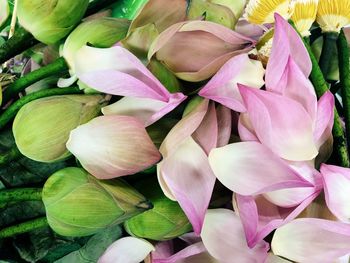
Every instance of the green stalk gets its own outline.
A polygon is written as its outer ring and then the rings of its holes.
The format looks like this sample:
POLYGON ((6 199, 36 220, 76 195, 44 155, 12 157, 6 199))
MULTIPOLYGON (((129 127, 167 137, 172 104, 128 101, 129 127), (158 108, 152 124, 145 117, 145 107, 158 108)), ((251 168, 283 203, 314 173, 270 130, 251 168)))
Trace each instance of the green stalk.
POLYGON ((10 189, 0 190, 0 203, 14 202, 19 201, 41 201, 42 199, 42 189, 40 188, 19 188, 15 189, 10 189))
POLYGON ((14 236, 28 232, 34 230, 42 228, 49 226, 48 225, 46 217, 43 217, 35 219, 29 221, 12 226, 0 230, 0 238, 6 238, 14 236))
POLYGON ((7 87, 3 94, 3 103, 5 104, 9 101, 15 96, 29 86, 37 82, 38 81, 55 74, 57 74, 68 70, 68 66, 64 58, 60 57, 52 63, 31 72, 25 75, 14 82, 7 87))
POLYGON ((346 130, 347 143, 350 145, 350 65, 349 61, 350 59, 349 48, 347 40, 343 31, 341 31, 337 42, 338 48, 339 70, 341 91, 343 104, 346 130))
POLYGON ((82 92, 78 87, 70 87, 66 88, 57 88, 41 90, 30 94, 23 97, 18 100, 9 106, 0 116, 0 129, 4 128, 16 115, 18 111, 19 111, 21 107, 30 102, 37 99, 47 97, 58 95, 74 94, 78 94, 82 92))
POLYGON ((5 153, 0 155, 0 167, 7 164, 12 161, 17 159, 22 156, 22 155, 16 146, 15 146, 9 150, 5 153))
POLYGON ((331 63, 330 62, 335 54, 337 49, 337 45, 338 33, 334 32, 325 32, 323 36, 323 45, 321 54, 319 62, 319 65, 324 77, 327 78, 328 74, 329 74, 330 68, 331 63))

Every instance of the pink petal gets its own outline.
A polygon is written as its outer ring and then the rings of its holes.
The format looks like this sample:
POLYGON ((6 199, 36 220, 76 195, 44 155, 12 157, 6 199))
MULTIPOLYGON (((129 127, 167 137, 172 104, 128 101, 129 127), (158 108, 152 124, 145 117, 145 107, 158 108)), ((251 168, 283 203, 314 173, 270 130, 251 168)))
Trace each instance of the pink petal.
POLYGON ((239 117, 238 126, 238 130, 239 136, 242 141, 259 141, 256 134, 255 133, 254 129, 247 113, 241 113, 239 117))
POLYGON ((350 169, 331 165, 322 164, 321 169, 321 173, 323 177, 324 183, 324 189, 326 202, 328 207, 333 214, 340 220, 345 222, 349 222, 350 214, 350 209, 349 205, 350 199, 349 193, 350 189, 350 169))
POLYGON ((218 130, 217 143, 216 147, 220 147, 224 146, 228 144, 230 139, 232 128, 232 117, 231 110, 227 108, 224 106, 219 105, 216 110, 217 114, 218 124, 218 130))
POLYGON ((320 99, 318 102, 317 113, 314 135, 315 139, 316 142, 318 147, 322 146, 332 135, 332 130, 334 122, 334 108, 335 102, 333 94, 330 92, 326 92, 320 99))
POLYGON ((253 248, 249 248, 247 245, 242 224, 238 216, 233 211, 226 209, 212 209, 207 211, 201 235, 204 244, 210 254, 221 262, 229 262, 233 259, 237 262, 247 263, 264 262, 267 257, 267 252, 269 249, 269 245, 264 241, 262 241, 253 248))
POLYGON ((309 76, 312 68, 311 62, 307 51, 300 37, 290 24, 278 14, 276 12, 275 17, 275 27, 273 43, 271 54, 269 60, 266 71, 266 85, 268 89, 277 89, 280 83, 279 83, 283 75, 290 57, 292 57, 295 62, 301 70, 306 78, 309 76))
POLYGON ((272 240, 272 249, 275 255, 279 255, 291 260, 299 262, 314 262, 327 263, 336 261, 339 258, 350 253, 350 225, 344 223, 312 218, 300 218, 302 219, 297 219, 286 225, 277 229, 272 240))
POLYGON ((71 132, 69 140, 67 143, 67 149, 77 157, 84 168, 97 178, 102 179, 108 179, 121 176, 133 174, 143 170, 158 162, 160 158, 160 154, 148 135, 142 123, 132 117, 115 115, 113 116, 102 116, 94 119, 86 124, 80 126, 71 132))
POLYGON ((211 167, 218 180, 228 188, 234 192, 243 195, 255 195, 281 189, 306 186, 310 186, 312 184, 302 178, 284 162, 277 156, 271 152, 268 148, 261 144, 256 142, 242 142, 228 145, 224 147, 215 149, 210 152, 209 161, 211 167))
POLYGON ((313 133, 313 122, 306 110, 297 102, 289 98, 271 92, 245 87, 240 85, 239 88, 249 115, 252 125, 257 136, 261 142, 282 158, 293 161, 300 161, 311 160, 318 155, 318 151, 314 142, 313 133))
POLYGON ((247 54, 242 54, 232 58, 222 66, 222 67, 207 84, 203 87, 199 93, 200 96, 213 100, 220 103, 233 110, 241 112, 245 111, 245 108, 242 102, 242 98, 237 87, 238 83, 252 87, 259 88, 264 85, 264 81, 263 77, 265 72, 260 61, 254 61, 250 59, 247 54))
POLYGON ((208 207, 215 182, 215 177, 209 165, 207 156, 200 146, 190 137, 189 137, 180 143, 172 154, 165 157, 162 162, 158 164, 158 179, 162 188, 164 193, 169 197, 177 200, 190 221, 196 234, 200 233, 206 211, 208 207))
POLYGON ((146 257, 154 248, 152 244, 145 240, 133 237, 125 237, 116 241, 111 245, 107 249, 101 257, 99 258, 98 263, 138 263, 146 258, 146 257))
POLYGON ((125 97, 114 103, 103 108, 102 111, 104 115, 123 115, 136 117, 138 119, 146 126, 148 126, 152 124, 158 120, 178 106, 186 97, 181 93, 177 93, 173 94, 170 94, 169 102, 165 102, 153 99, 145 98, 129 97, 125 97))

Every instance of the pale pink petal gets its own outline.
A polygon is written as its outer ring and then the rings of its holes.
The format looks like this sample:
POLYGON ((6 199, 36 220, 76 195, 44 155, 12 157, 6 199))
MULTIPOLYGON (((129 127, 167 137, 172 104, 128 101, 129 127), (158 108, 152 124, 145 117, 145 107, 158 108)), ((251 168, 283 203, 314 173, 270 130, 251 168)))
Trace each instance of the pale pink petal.
POLYGON ((239 88, 249 115, 249 117, 255 132, 261 143, 265 145, 282 158, 292 161, 300 161, 311 160, 317 156, 318 151, 314 142, 313 133, 313 122, 306 110, 297 102, 289 98, 267 91, 254 89, 239 85, 239 88))
POLYGON ((318 102, 317 113, 314 135, 317 146, 320 147, 332 136, 332 131, 334 120, 334 108, 335 102, 334 97, 332 93, 328 91, 322 96, 318 102))
POLYGON ((233 211, 226 209, 209 209, 206 214, 201 235, 204 244, 210 254, 217 259, 223 262, 230 262, 233 258, 237 262, 247 263, 264 262, 267 257, 267 252, 269 249, 269 245, 264 241, 259 242, 255 247, 251 249, 247 245, 242 224, 240 218, 233 211))
POLYGON ((129 97, 125 97, 114 103, 103 108, 102 111, 104 115, 123 115, 136 117, 138 119, 146 126, 148 126, 152 124, 171 111, 179 105, 186 97, 180 93, 170 94, 169 102, 165 102, 158 100, 146 98, 129 97))
POLYGON ((133 117, 114 115, 112 116, 102 116, 94 119, 86 124, 80 126, 71 132, 69 140, 67 143, 67 149, 75 155, 86 170, 99 179, 108 179, 121 176, 133 174, 143 170, 158 162, 160 158, 160 154, 148 135, 142 123, 133 117))
POLYGON ((259 141, 255 133, 254 129, 247 113, 241 113, 239 117, 238 126, 238 132, 241 140, 244 141, 259 141))
POLYGON ((218 130, 217 143, 216 147, 220 147, 224 146, 228 144, 231 136, 232 126, 232 116, 231 111, 230 109, 223 106, 219 105, 216 110, 217 114, 218 124, 218 130))
POLYGON ((279 227, 289 222, 298 216, 319 194, 320 190, 308 197, 296 207, 286 208, 279 207, 268 201, 261 195, 256 197, 236 195, 236 205, 238 209, 238 212, 243 224, 247 240, 249 247, 253 247, 262 240, 274 230, 279 227))
POLYGON ((268 257, 265 263, 290 263, 290 261, 285 260, 279 257, 274 255, 275 254, 269 253, 268 257))
POLYGON ((282 17, 276 13, 275 16, 275 27, 273 43, 271 54, 269 60, 266 71, 266 86, 270 89, 277 89, 280 81, 285 71, 288 61, 291 56, 303 73, 307 78, 310 74, 312 66, 308 53, 300 37, 290 24, 282 17))
POLYGON ((236 32, 246 36, 257 41, 262 37, 265 32, 264 27, 262 27, 262 26, 249 23, 246 19, 242 18, 241 17, 236 25, 235 30, 236 32))
POLYGON ((234 192, 243 195, 255 195, 281 189, 308 186, 312 184, 302 178, 283 161, 266 147, 258 142, 242 142, 228 145, 224 147, 214 149, 210 152, 209 161, 211 167, 215 175, 221 183, 234 192))
POLYGON ((350 250, 350 225, 348 224, 320 219, 310 218, 301 218, 293 221, 288 224, 277 229, 272 240, 272 249, 275 255, 278 255, 297 262, 311 262, 330 263, 345 255, 349 254, 350 250))
POLYGON ((218 123, 216 111, 215 106, 216 105, 212 102, 209 106, 208 110, 200 125, 192 135, 192 137, 203 149, 207 155, 208 155, 211 150, 217 146, 218 136, 218 123))
POLYGON ((213 100, 220 103, 233 110, 241 112, 245 111, 245 108, 242 102, 242 98, 237 87, 238 83, 252 87, 259 88, 264 85, 264 81, 263 77, 265 72, 261 62, 249 59, 248 54, 242 54, 232 58, 227 62, 223 66, 204 87, 203 87, 199 93, 200 96, 213 100))
POLYGON ((350 216, 350 194, 350 169, 331 165, 322 164, 321 169, 321 173, 323 177, 324 183, 324 189, 326 202, 328 207, 333 214, 340 220, 345 222, 349 222, 350 216))
POLYGON ((162 188, 164 193, 169 197, 175 198, 179 203, 181 207, 189 219, 193 227, 195 233, 200 233, 206 211, 208 207, 215 182, 215 177, 209 165, 207 156, 200 146, 190 137, 189 137, 180 143, 172 154, 164 158, 161 163, 158 164, 158 179, 162 188))
POLYGON ((138 263, 144 260, 149 253, 155 249, 152 244, 145 240, 133 237, 125 237, 116 241, 111 245, 107 249, 101 257, 99 258, 98 263, 138 263))

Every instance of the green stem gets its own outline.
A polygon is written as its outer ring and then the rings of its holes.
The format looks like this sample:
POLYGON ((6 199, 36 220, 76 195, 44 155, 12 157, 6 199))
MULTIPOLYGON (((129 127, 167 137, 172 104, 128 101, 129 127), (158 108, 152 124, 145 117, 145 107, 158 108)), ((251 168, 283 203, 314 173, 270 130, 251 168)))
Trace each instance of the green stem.
POLYGON ((34 100, 41 98, 58 95, 75 94, 81 93, 81 90, 77 87, 70 87, 66 88, 57 88, 41 90, 30 94, 23 97, 18 100, 9 106, 0 116, 0 129, 4 128, 16 115, 20 108, 26 104, 34 100))
POLYGON ((3 102, 4 104, 11 100, 14 96, 23 91, 24 89, 40 80, 41 80, 52 75, 60 73, 64 71, 68 70, 68 66, 64 58, 62 57, 61 57, 57 59, 52 63, 31 72, 20 78, 8 86, 6 90, 4 91, 3 96, 3 102))
POLYGON ((22 156, 22 155, 16 146, 15 146, 9 150, 5 153, 0 155, 0 167, 7 164, 12 161, 17 159, 22 156))
POLYGON ((331 62, 337 49, 337 45, 338 33, 330 32, 328 32, 323 34, 323 45, 321 54, 319 62, 319 65, 324 77, 327 78, 328 74, 329 74, 331 62))
POLYGON ((343 31, 342 31, 339 36, 337 44, 338 46, 339 71, 340 77, 340 83, 344 112, 346 131, 347 142, 350 146, 350 64, 349 60, 350 60, 349 48, 347 40, 343 31))
POLYGON ((10 189, 0 190, 0 203, 5 203, 15 201, 41 201, 42 199, 42 189, 40 188, 17 188, 13 189, 10 189))
POLYGON ((35 219, 22 223, 12 226, 0 230, 0 238, 6 238, 14 236, 28 232, 37 229, 43 228, 48 226, 47 220, 46 217, 41 217, 43 218, 39 218, 35 219))
POLYGON ((19 27, 20 28, 16 29, 15 33, 10 39, 0 46, 0 64, 1 64, 5 62, 18 54, 22 53, 22 52, 38 43, 39 43, 32 35, 23 28, 19 27))

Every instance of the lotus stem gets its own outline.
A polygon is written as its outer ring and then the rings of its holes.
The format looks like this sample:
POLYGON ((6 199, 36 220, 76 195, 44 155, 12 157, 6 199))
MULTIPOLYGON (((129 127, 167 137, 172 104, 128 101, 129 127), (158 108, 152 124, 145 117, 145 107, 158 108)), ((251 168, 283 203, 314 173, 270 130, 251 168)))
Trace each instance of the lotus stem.
POLYGON ((320 67, 324 77, 327 78, 328 74, 330 70, 331 61, 337 49, 337 45, 338 33, 332 32, 328 32, 323 34, 323 45, 322 52, 320 57, 319 64, 320 67))
POLYGON ((19 188, 15 189, 10 189, 0 190, 0 203, 14 202, 19 201, 41 201, 42 199, 42 189, 40 188, 19 188))
POLYGON ((5 153, 0 155, 0 167, 7 164, 12 161, 17 159, 22 155, 16 146, 15 146, 9 150, 5 153))
POLYGON ((46 217, 43 217, 35 219, 25 222, 12 226, 0 230, 0 238, 6 238, 14 236, 28 232, 34 230, 42 228, 49 226, 48 225, 46 217))

